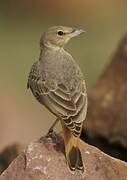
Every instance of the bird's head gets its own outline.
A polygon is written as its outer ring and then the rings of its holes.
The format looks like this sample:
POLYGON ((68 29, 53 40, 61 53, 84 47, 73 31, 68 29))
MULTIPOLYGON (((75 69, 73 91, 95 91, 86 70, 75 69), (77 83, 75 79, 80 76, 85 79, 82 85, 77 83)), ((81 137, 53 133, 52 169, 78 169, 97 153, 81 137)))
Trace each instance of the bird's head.
POLYGON ((44 46, 43 45, 47 47, 62 47, 73 37, 77 36, 82 33, 84 32, 84 31, 80 29, 74 28, 63 26, 52 26, 54 27, 50 27, 45 33, 44 32, 41 38, 40 45, 40 46, 44 46))

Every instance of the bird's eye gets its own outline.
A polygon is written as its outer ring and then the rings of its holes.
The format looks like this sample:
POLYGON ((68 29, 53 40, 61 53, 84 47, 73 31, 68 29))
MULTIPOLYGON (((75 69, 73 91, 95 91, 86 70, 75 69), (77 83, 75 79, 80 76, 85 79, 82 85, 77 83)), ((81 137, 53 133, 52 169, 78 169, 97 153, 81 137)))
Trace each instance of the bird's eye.
POLYGON ((64 35, 64 32, 60 30, 56 33, 60 36, 64 35))

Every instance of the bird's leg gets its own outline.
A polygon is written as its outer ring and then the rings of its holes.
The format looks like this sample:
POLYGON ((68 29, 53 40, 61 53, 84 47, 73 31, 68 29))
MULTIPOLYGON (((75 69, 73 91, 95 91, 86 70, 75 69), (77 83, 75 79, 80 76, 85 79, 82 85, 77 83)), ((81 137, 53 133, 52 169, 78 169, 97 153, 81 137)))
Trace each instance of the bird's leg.
POLYGON ((53 133, 53 129, 56 124, 58 123, 59 119, 58 117, 49 129, 47 135, 52 134, 53 133))

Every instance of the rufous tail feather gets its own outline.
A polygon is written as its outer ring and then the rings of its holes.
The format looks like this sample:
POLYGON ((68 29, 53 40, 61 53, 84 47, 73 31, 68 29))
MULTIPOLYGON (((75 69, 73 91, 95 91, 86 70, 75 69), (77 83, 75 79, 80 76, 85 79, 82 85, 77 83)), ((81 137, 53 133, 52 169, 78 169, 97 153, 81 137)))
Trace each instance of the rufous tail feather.
POLYGON ((69 168, 71 171, 75 171, 77 169, 82 171, 83 173, 84 169, 81 153, 79 147, 79 142, 80 144, 79 138, 74 136, 69 129, 65 126, 63 126, 64 135, 65 149, 66 157, 69 168))

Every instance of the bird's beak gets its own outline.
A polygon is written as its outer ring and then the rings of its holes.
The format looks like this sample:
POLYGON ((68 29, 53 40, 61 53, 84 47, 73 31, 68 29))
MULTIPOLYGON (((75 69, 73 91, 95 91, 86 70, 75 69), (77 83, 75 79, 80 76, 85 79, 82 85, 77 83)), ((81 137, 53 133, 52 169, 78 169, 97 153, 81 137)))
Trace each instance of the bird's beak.
POLYGON ((81 29, 73 29, 73 30, 70 34, 71 37, 73 37, 77 36, 82 33, 83 33, 87 32, 81 29))

